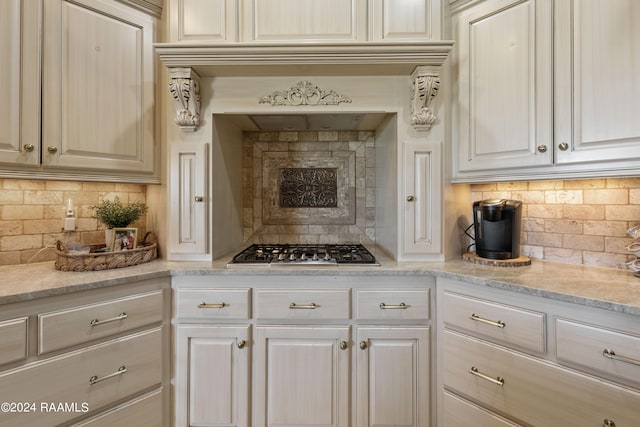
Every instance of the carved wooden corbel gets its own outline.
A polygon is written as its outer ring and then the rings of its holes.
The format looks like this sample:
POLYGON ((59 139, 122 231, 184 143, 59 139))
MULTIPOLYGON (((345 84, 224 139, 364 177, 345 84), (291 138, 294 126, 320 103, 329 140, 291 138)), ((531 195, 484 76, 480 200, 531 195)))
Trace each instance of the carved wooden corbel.
POLYGON ((200 96, 199 91, 200 87, 199 76, 192 68, 176 68, 169 68, 170 77, 169 86, 170 92, 174 99, 176 104, 176 116, 175 121, 181 128, 184 132, 194 132, 198 127, 200 123, 200 96))
POLYGON ((429 131, 437 118, 430 109, 431 104, 437 95, 440 83, 439 74, 430 67, 418 66, 411 75, 411 123, 416 130, 424 130, 429 131))

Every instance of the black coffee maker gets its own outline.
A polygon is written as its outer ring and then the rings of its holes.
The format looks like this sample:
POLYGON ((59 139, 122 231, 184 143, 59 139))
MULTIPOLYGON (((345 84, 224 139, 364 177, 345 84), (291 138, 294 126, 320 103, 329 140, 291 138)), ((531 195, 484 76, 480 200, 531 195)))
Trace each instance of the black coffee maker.
POLYGON ((474 226, 476 253, 479 257, 493 259, 512 259, 520 257, 520 245, 522 202, 515 200, 498 199, 473 202, 474 226))

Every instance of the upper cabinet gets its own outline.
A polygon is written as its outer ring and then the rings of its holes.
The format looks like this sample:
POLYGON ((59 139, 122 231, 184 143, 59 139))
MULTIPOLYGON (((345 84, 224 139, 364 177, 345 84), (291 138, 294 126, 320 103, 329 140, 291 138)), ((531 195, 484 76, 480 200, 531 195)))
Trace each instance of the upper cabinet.
POLYGON ((0 57, 12 59, 0 61, 0 133, 0 163, 37 165, 39 161, 39 154, 40 122, 40 59, 39 52, 41 3, 36 1, 22 0, 6 0, 0 2, 0 57))
POLYGON ((640 162, 640 122, 634 118, 640 117, 640 31, 634 25, 640 17, 640 6, 632 0, 617 0, 605 3, 595 0, 559 0, 552 2, 537 0, 489 0, 470 6, 455 4, 453 19, 456 44, 454 51, 455 86, 453 131, 454 153, 454 181, 459 182, 636 175, 640 162))
POLYGON ((171 0, 169 4, 170 12, 170 42, 209 43, 266 42, 357 42, 370 41, 377 42, 411 40, 441 40, 441 16, 440 1, 428 0, 171 0))
POLYGON ((4 176, 100 180, 135 182, 159 182, 156 173, 155 64, 153 48, 156 18, 139 9, 119 2, 100 0, 54 0, 42 1, 13 0, 0 5, 3 18, 7 9, 16 19, 0 30, 10 36, 0 38, 2 51, 8 50, 7 56, 22 60, 2 62, 0 71, 10 77, 1 83, 7 86, 11 96, 3 100, 0 108, 16 119, 0 132, 0 174, 4 176))

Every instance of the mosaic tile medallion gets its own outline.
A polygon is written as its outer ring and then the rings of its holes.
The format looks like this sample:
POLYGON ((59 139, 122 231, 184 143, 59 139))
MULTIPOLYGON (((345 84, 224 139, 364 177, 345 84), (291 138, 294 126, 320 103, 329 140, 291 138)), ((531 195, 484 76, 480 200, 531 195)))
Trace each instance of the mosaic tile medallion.
POLYGON ((279 179, 279 197, 280 207, 291 208, 301 208, 308 207, 312 208, 337 207, 337 168, 281 168, 279 179))

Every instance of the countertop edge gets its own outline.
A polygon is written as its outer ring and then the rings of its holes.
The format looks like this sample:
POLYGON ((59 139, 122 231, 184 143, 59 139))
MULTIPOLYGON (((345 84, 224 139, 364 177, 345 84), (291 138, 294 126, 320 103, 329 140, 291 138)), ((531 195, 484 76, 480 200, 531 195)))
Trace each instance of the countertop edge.
MULTIPOLYGON (((434 263, 390 263, 386 268, 351 268, 335 270, 319 269, 229 269, 209 263, 187 262, 174 262, 159 260, 138 266, 106 271, 98 279, 97 272, 54 272, 59 275, 53 282, 21 288, 16 284, 9 289, 0 287, 0 305, 7 304, 125 284, 133 280, 144 280, 164 277, 209 275, 213 276, 246 275, 321 275, 326 274, 370 276, 430 276, 462 281, 471 285, 482 286, 591 307, 634 316, 640 316, 640 299, 640 279, 633 281, 608 281, 608 277, 625 277, 619 270, 601 269, 595 267, 567 265, 536 260, 537 269, 507 270, 496 267, 472 267, 460 260, 434 263), (630 302, 605 297, 606 285, 615 286, 620 291, 631 291, 630 302), (558 280, 553 273, 558 270, 568 271, 560 285, 541 283, 540 279, 546 276, 558 280), (582 287, 567 285, 575 272, 577 281, 583 279, 580 275, 589 277, 591 282, 582 287)), ((0 270, 11 271, 14 276, 43 275, 52 274, 52 263, 40 263, 29 266, 23 266, 0 270)))

